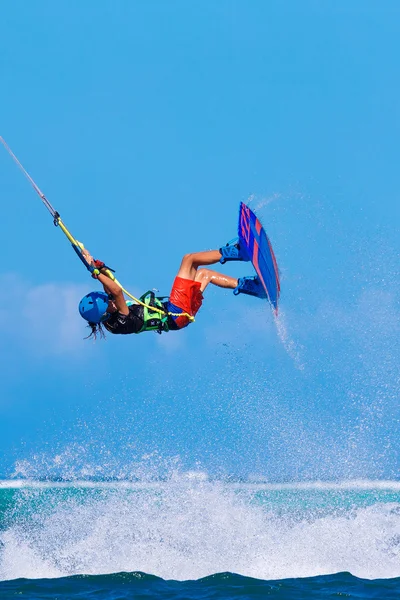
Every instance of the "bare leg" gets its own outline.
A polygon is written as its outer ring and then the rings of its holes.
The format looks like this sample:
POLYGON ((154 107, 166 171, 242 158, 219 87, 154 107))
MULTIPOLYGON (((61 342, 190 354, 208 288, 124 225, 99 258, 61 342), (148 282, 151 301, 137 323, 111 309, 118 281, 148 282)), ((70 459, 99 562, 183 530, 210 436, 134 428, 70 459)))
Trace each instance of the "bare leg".
POLYGON ((219 287, 232 289, 236 288, 238 282, 237 278, 230 277, 208 269, 199 269, 200 266, 218 263, 221 257, 219 250, 213 250, 188 254, 184 256, 179 270, 176 276, 197 281, 201 283, 201 291, 203 292, 209 283, 211 283, 219 287))
POLYGON ((230 276, 225 275, 209 269, 202 268, 197 271, 194 280, 200 282, 201 286, 202 293, 210 283, 219 287, 231 289, 235 289, 238 284, 238 279, 230 276))
POLYGON ((181 265, 179 270, 176 276, 188 279, 195 280, 195 278, 198 267, 205 265, 209 265, 213 264, 218 263, 221 257, 221 253, 217 250, 207 251, 187 254, 183 257, 181 265))

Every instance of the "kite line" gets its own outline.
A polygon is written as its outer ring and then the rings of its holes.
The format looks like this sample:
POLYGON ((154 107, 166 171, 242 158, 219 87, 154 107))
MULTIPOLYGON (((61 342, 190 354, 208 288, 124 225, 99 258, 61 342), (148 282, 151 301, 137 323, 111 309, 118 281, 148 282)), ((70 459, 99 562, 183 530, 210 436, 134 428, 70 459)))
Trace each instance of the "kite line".
POLYGON ((2 137, 0 135, 0 141, 8 153, 25 176, 41 199, 43 203, 52 216, 54 225, 59 227, 65 235, 71 244, 75 252, 92 276, 96 278, 102 273, 105 274, 121 288, 124 293, 136 303, 145 307, 152 311, 165 315, 178 316, 186 316, 191 321, 195 320, 193 316, 185 312, 179 313, 172 313, 167 311, 145 303, 134 296, 123 287, 113 274, 113 270, 105 265, 99 269, 94 265, 89 264, 83 255, 84 245, 75 238, 68 229, 62 220, 59 213, 53 207, 46 197, 15 155, 2 137))

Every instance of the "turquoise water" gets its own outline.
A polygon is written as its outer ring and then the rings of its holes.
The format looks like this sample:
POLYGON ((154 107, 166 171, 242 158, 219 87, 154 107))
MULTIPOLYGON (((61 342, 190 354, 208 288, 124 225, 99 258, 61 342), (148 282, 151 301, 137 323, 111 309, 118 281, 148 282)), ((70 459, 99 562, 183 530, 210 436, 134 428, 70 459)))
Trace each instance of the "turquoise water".
POLYGON ((182 475, 165 482, 73 482, 0 482, 0 598, 66 598, 74 596, 104 598, 251 598, 255 597, 288 598, 400 598, 400 482, 358 482, 335 484, 314 483, 298 485, 237 484, 195 479, 182 475))

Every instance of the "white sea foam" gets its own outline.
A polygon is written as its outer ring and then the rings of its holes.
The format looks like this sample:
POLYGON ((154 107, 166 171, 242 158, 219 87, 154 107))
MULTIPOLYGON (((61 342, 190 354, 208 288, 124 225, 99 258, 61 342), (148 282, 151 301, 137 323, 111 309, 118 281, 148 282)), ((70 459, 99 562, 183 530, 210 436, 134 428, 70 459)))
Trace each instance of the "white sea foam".
POLYGON ((310 576, 345 571, 364 578, 400 577, 400 503, 379 501, 383 488, 394 493, 399 492, 399 482, 376 482, 369 506, 364 493, 357 496, 359 500, 364 498, 364 505, 355 506, 345 490, 372 490, 372 482, 313 483, 291 486, 267 484, 231 485, 189 478, 182 476, 165 483, 156 482, 142 484, 135 482, 82 483, 81 487, 62 483, 37 485, 53 485, 53 489, 39 487, 22 489, 13 515, 9 515, 7 528, 0 534, 0 579, 57 577, 79 573, 100 574, 124 571, 143 571, 168 579, 196 579, 213 573, 228 571, 263 579, 310 576), (325 495, 322 499, 317 495, 322 489, 325 495))
MULTIPOLYGON (((368 480, 356 479, 354 480, 332 481, 303 481, 286 483, 248 482, 229 483, 228 488, 237 490, 241 489, 259 491, 278 491, 315 490, 323 491, 372 490, 379 490, 400 492, 400 481, 392 480, 368 480)), ((0 480, 0 489, 27 489, 32 488, 36 489, 69 488, 76 488, 123 489, 131 489, 135 490, 146 489, 166 489, 175 483, 152 481, 154 482, 128 481, 91 481, 85 480, 63 481, 39 481, 28 479, 10 479, 8 480, 0 480)), ((208 480, 207 473, 187 471, 180 477, 191 480, 204 481, 208 480)))

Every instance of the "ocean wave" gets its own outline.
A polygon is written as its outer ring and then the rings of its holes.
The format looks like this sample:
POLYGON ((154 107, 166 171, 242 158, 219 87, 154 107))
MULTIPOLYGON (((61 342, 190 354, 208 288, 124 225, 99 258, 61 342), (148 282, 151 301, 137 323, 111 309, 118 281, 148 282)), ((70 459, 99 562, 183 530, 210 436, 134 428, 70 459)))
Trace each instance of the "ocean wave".
POLYGON ((180 600, 185 597, 189 600, 245 599, 265 597, 283 600, 332 598, 334 596, 344 596, 349 599, 362 600, 381 598, 388 600, 397 600, 399 596, 400 580, 396 579, 374 581, 357 578, 348 573, 338 573, 333 575, 299 579, 290 579, 275 581, 265 581, 229 573, 218 573, 198 580, 184 581, 165 580, 158 577, 140 572, 107 575, 87 576, 78 576, 49 580, 16 580, 0 584, 0 591, 4 600, 20 595, 32 598, 68 600, 72 597, 95 597, 99 600, 142 598, 165 598, 180 600))
POLYGON ((74 483, 26 482, 18 488, 2 490, 13 497, 4 513, 0 535, 0 580, 22 578, 56 578, 78 574, 99 574, 140 571, 166 579, 184 580, 201 578, 219 572, 229 572, 265 580, 315 576, 345 571, 364 579, 400 577, 400 497, 396 486, 371 487, 371 482, 358 482, 356 487, 349 487, 347 481, 334 488, 317 482, 288 487, 269 484, 223 484, 219 482, 194 480, 183 477, 166 483, 104 482, 88 482, 74 483))

